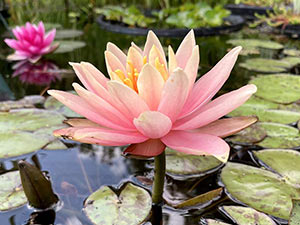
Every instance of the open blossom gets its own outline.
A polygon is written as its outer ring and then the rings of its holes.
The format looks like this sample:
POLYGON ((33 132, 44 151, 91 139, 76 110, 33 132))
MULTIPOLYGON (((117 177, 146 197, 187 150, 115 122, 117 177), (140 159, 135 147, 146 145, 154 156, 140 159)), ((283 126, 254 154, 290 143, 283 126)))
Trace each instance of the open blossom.
POLYGON ((42 55, 49 53, 55 50, 58 45, 51 45, 55 37, 56 31, 57 30, 53 29, 46 34, 43 22, 39 22, 38 27, 34 24, 27 22, 25 26, 17 27, 12 30, 13 33, 17 40, 13 39, 6 39, 4 40, 9 47, 15 49, 15 53, 8 56, 8 60, 28 60, 33 63, 38 61, 42 55))
POLYGON ((241 105, 256 91, 256 86, 251 84, 223 95, 212 100, 213 96, 217 93, 227 79, 235 63, 241 47, 237 47, 232 50, 208 72, 195 83, 199 62, 199 48, 196 44, 193 30, 186 36, 175 54, 172 48, 168 48, 168 64, 161 43, 151 30, 148 34, 144 49, 142 50, 133 43, 126 56, 115 44, 108 43, 105 55, 106 63, 110 79, 107 78, 91 64, 84 62, 71 64, 77 75, 86 89, 76 83, 72 85, 79 96, 62 91, 50 90, 48 93, 76 112, 82 115, 88 119, 71 119, 67 122, 71 127, 55 131, 54 134, 82 142, 103 145, 121 146, 130 144, 124 152, 133 155, 149 157, 159 155, 167 146, 180 152, 198 155, 212 155, 223 161, 227 161, 230 147, 222 138, 237 132, 255 122, 256 118, 243 117, 219 119, 241 105))

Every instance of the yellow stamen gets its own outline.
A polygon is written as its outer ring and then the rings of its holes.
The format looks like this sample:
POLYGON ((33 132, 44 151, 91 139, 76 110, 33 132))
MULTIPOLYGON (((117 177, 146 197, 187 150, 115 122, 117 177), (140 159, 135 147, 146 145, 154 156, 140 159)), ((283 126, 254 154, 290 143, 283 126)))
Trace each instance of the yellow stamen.
POLYGON ((168 72, 167 72, 165 67, 164 64, 160 63, 159 59, 157 56, 155 59, 155 66, 156 68, 160 73, 165 81, 168 79, 168 72))
POLYGON ((133 83, 131 79, 127 78, 123 80, 124 84, 133 89, 134 89, 133 83))
POLYGON ((119 69, 115 70, 115 72, 121 80, 124 80, 126 78, 124 72, 119 69))
POLYGON ((145 65, 147 62, 147 56, 144 56, 143 59, 143 64, 145 65))

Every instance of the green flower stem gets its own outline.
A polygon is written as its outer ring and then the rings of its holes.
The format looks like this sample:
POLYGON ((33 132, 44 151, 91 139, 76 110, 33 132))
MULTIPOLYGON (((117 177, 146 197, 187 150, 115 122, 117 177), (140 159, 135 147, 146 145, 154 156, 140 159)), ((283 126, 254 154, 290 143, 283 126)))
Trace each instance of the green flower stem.
POLYGON ((155 166, 154 171, 154 179, 152 189, 152 200, 153 204, 161 204, 163 201, 163 195, 165 175, 166 165, 166 160, 165 151, 163 151, 160 155, 156 156, 154 162, 155 166))

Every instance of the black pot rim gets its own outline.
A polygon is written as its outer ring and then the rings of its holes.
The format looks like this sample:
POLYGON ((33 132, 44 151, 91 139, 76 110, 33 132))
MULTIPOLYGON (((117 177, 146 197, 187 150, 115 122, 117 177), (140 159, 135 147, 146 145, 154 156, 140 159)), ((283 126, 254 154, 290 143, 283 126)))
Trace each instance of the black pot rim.
MULTIPOLYGON (((130 27, 123 23, 109 20, 105 20, 105 16, 101 15, 96 19, 101 28, 111 32, 133 35, 143 36, 147 35, 148 31, 151 30, 159 37, 183 37, 192 29, 186 28, 174 28, 168 29, 150 28, 130 27)), ((243 25, 245 24, 245 20, 240 16, 234 15, 229 16, 224 19, 232 24, 231 25, 227 25, 215 27, 207 28, 209 27, 197 28, 193 29, 196 36, 209 36, 227 34, 242 29, 243 25)))

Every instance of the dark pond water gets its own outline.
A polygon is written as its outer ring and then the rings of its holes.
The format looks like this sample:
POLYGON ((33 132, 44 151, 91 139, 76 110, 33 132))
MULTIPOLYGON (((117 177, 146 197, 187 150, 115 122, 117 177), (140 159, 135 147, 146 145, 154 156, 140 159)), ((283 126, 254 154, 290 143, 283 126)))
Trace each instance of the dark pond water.
MULTIPOLYGON (((47 172, 51 179, 55 191, 63 203, 62 209, 56 212, 50 212, 42 216, 46 221, 55 220, 55 224, 90 225, 89 221, 82 211, 83 202, 91 192, 96 190, 102 185, 112 185, 116 187, 129 180, 150 190, 149 181, 153 174, 152 167, 152 159, 148 161, 124 158, 121 154, 121 148, 106 147, 66 142, 69 148, 65 150, 49 151, 41 150, 33 154, 5 160, 0 160, 0 174, 17 169, 17 160, 24 159, 34 164, 47 172)), ((86 42, 86 47, 67 54, 54 54, 46 57, 47 62, 60 69, 64 69, 66 73, 54 80, 31 80, 24 76, 12 76, 14 64, 6 62, 3 58, 10 51, 1 40, 0 43, 1 48, 0 53, 0 100, 17 99, 27 95, 42 94, 49 88, 54 89, 71 90, 71 82, 78 81, 67 62, 89 61, 105 73, 104 53, 106 44, 109 40, 124 49, 129 47, 131 40, 140 45, 144 44, 145 37, 134 37, 125 35, 110 33, 100 29, 96 23, 84 26, 84 35, 78 39, 86 42)), ((246 31, 242 32, 218 37, 209 37, 197 38, 197 42, 200 46, 201 56, 200 75, 209 70, 216 62, 222 58, 230 47, 226 42, 228 39, 246 37, 259 37, 263 39, 272 39, 271 36, 246 31)), ((217 206, 221 204, 234 203, 224 194, 221 199, 205 207, 189 211, 175 210, 167 206, 163 207, 163 225, 185 225, 201 224, 200 218, 220 218, 224 221, 231 222, 217 210, 217 206)), ((200 179, 196 179, 185 181, 176 181, 167 176, 166 195, 176 196, 177 200, 197 195, 219 187, 218 178, 218 171, 200 179), (193 191, 189 193, 186 191, 194 187, 193 191)), ((33 210, 25 206, 13 210, 0 213, 0 225, 13 225, 26 224, 33 210)), ((226 92, 246 84, 252 74, 236 66, 230 78, 220 92, 226 92)), ((240 146, 233 146, 231 153, 231 160, 249 163, 255 165, 246 149, 235 151, 240 146)), ((163 46, 170 44, 176 48, 180 42, 180 39, 162 38, 163 46)), ((289 41, 286 37, 279 40, 288 45, 297 45, 297 42, 289 41)), ((4 27, 1 33, 5 33, 4 27)))

